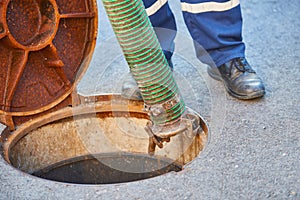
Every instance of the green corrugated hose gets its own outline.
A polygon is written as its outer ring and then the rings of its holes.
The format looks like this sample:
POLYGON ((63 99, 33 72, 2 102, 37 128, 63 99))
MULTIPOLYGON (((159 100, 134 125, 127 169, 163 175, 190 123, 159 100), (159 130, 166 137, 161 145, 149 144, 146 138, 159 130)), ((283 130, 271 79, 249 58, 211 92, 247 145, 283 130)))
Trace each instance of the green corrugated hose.
POLYGON ((174 79, 170 68, 161 48, 157 38, 145 10, 142 0, 102 0, 108 16, 117 38, 134 78, 137 83, 146 106, 150 107, 150 116, 154 124, 163 125, 177 121, 185 111, 185 105, 179 93, 178 87, 174 79))

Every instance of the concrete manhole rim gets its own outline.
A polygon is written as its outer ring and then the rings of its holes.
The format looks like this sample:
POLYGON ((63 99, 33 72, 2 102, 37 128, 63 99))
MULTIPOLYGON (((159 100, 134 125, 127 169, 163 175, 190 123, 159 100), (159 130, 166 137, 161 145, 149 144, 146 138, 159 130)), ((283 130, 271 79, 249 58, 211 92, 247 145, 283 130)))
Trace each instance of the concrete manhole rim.
MULTIPOLYGON (((98 102, 94 104, 88 103, 84 105, 80 105, 76 107, 68 107, 53 113, 51 113, 42 118, 37 118, 25 123, 21 126, 12 134, 8 133, 7 130, 3 132, 2 136, 3 144, 4 157, 6 161, 10 164, 12 164, 10 161, 11 148, 15 145, 24 137, 33 130, 37 128, 48 124, 52 122, 58 121, 69 117, 73 117, 74 115, 78 115, 78 116, 92 113, 97 112, 106 112, 111 111, 111 106, 112 106, 110 101, 104 101, 102 102, 98 102)), ((130 101, 132 105, 130 109, 130 113, 136 113, 139 115, 143 115, 147 118, 147 114, 142 110, 143 104, 138 102, 130 101)), ((100 95, 99 99, 103 99, 120 98, 118 95, 100 95)), ((128 106, 124 106, 123 109, 120 106, 118 112, 128 112, 128 106)), ((206 130, 205 134, 208 135, 208 129, 204 120, 203 120, 201 116, 202 124, 206 130)), ((201 151, 192 158, 190 162, 183 164, 185 165, 189 163, 197 157, 198 157, 201 151)), ((205 144, 202 149, 203 151, 207 145, 205 144)), ((15 165, 14 167, 18 169, 15 165)), ((207 140, 204 142, 207 143, 207 140)), ((124 100, 127 101, 129 100, 124 100)))

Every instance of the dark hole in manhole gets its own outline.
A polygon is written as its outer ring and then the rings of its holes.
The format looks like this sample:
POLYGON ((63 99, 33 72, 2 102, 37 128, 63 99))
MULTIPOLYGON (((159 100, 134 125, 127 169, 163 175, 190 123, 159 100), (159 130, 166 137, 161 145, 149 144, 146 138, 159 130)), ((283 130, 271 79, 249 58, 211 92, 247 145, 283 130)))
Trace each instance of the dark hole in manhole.
POLYGON ((182 170, 182 166, 173 162, 169 159, 141 154, 137 154, 125 153, 119 154, 102 154, 81 156, 69 159, 53 164, 33 173, 32 175, 46 179, 60 182, 80 184, 108 184, 130 182, 151 178, 174 171, 177 172, 182 170))

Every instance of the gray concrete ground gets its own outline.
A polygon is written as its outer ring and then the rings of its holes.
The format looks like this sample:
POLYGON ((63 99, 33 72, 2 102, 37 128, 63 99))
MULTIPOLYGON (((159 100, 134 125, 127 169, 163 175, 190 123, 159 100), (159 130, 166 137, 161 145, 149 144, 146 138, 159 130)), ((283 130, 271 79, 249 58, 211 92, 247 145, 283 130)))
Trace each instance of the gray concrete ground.
MULTIPOLYGON (((195 109, 208 121, 210 128, 210 138, 208 146, 203 153, 182 171, 178 173, 171 173, 154 178, 137 182, 111 185, 102 185, 86 186, 57 183, 34 178, 16 170, 0 158, 0 199, 129 199, 300 199, 300 164, 299 160, 300 146, 299 134, 300 130, 300 85, 300 44, 300 2, 296 0, 285 1, 273 0, 242 0, 242 5, 244 20, 244 38, 247 45, 247 56, 248 60, 265 82, 267 90, 266 96, 262 99, 251 101, 239 101, 227 95, 223 88, 221 83, 212 80, 207 76, 205 66, 196 60, 193 48, 180 13, 180 4, 176 1, 170 2, 176 15, 179 29, 176 53, 174 57, 176 79, 189 106, 195 109)), ((100 22, 98 43, 93 62, 79 86, 79 91, 84 94, 88 94, 119 91, 119 87, 128 70, 120 51, 114 43, 113 34, 99 1, 100 22), (113 48, 113 53, 107 49, 113 48), (105 46, 106 52, 102 50, 105 46)))

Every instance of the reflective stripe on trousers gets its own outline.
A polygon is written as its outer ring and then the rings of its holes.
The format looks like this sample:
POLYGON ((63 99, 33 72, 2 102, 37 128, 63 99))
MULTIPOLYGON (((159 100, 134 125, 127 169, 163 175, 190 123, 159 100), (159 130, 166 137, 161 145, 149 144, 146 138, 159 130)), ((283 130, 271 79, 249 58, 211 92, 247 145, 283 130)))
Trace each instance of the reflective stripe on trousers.
MULTIPOLYGON (((181 0, 181 5, 184 19, 187 27, 195 43, 196 52, 199 59, 206 64, 219 66, 227 62, 233 58, 240 57, 244 57, 245 46, 242 40, 242 19, 240 5, 238 0, 181 0)), ((174 16, 168 4, 168 0, 143 0, 147 13, 158 37, 158 38, 168 60, 171 58, 174 47, 174 40, 176 33, 176 25, 174 16)))

